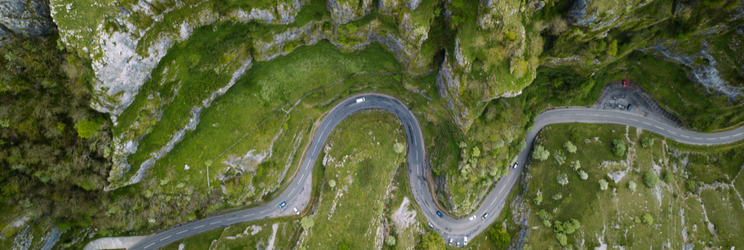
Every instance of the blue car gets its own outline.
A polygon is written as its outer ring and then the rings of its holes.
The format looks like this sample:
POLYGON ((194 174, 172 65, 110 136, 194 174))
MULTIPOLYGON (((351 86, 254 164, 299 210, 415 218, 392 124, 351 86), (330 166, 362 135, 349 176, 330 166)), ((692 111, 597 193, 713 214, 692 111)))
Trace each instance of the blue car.
POLYGON ((283 203, 280 203, 278 207, 281 209, 282 208, 286 206, 286 202, 281 202, 283 203))
POLYGON ((441 218, 443 218, 443 214, 439 211, 436 211, 436 214, 441 218))

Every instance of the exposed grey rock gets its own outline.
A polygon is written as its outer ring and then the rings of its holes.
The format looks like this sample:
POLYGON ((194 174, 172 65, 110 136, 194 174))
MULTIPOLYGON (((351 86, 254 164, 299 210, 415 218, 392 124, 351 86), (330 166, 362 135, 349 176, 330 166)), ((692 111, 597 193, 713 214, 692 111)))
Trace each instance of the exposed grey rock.
POLYGON ((462 105, 458 99, 460 82, 454 74, 447 61, 448 56, 445 54, 445 59, 442 63, 436 80, 439 93, 441 97, 448 100, 447 106, 453 113, 452 118, 453 116, 454 121, 460 128, 464 127, 461 119, 466 119, 468 113, 467 108, 462 105))
POLYGON ((417 8, 421 1, 422 0, 411 0, 407 2, 406 1, 406 5, 409 9, 413 10, 417 8))
POLYGON ((327 7, 330 12, 333 19, 335 23, 340 24, 345 24, 351 21, 362 17, 370 13, 372 5, 372 0, 350 1, 344 1, 344 3, 339 3, 339 0, 327 0, 327 7), (360 4, 362 6, 356 6, 360 4))
POLYGON ((584 19, 584 18, 586 14, 586 9, 588 6, 585 1, 586 0, 574 0, 569 9, 569 16, 570 20, 574 23, 577 23, 584 19))
POLYGON ((48 35, 56 30, 56 26, 53 22, 50 13, 49 4, 48 0, 0 0, 0 45, 12 36, 16 35, 40 37, 48 35))

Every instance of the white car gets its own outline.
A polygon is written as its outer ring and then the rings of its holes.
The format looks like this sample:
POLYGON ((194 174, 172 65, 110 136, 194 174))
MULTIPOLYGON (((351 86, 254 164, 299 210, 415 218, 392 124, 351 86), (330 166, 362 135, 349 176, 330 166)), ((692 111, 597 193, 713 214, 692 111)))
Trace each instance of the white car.
POLYGON ((469 217, 469 221, 473 221, 476 217, 474 214, 473 216, 469 217))
POLYGON ((484 220, 488 217, 488 213, 484 213, 482 216, 483 221, 484 220))
POLYGON ((300 213, 300 211, 295 207, 293 207, 293 209, 296 215, 299 215, 300 213))
POLYGON ((468 241, 468 239, 466 235, 464 238, 464 243, 462 244, 467 245, 468 241))
POLYGON ((519 162, 517 161, 513 164, 513 168, 517 168, 519 166, 519 162))
POLYGON ((356 103, 360 103, 365 101, 365 98, 363 97, 359 98, 357 98, 356 101, 356 103))

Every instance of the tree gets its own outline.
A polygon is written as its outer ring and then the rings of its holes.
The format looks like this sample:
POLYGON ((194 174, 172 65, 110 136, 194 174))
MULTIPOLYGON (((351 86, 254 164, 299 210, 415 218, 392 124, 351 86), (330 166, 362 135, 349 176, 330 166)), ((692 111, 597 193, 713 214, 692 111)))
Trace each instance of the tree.
POLYGON ((314 221, 312 217, 310 216, 306 216, 302 218, 300 222, 301 222, 301 225, 305 231, 309 230, 310 228, 314 226, 314 221))
POLYGON ((538 213, 539 218, 540 218, 544 220, 550 220, 554 217, 552 215, 543 209, 541 209, 538 213))
POLYGON ((562 173, 557 176, 557 180, 560 185, 565 186, 567 183, 568 185, 568 179, 566 174, 564 173, 562 173))
POLYGON ((600 190, 607 190, 608 186, 608 182, 606 180, 602 179, 600 179, 599 182, 600 186, 600 190))
POLYGON ((615 40, 613 39, 608 48, 606 52, 607 52, 608 55, 612 56, 616 56, 618 48, 618 45, 617 40, 615 40))
POLYGON ((396 238, 393 236, 389 236, 385 241, 385 242, 387 245, 392 247, 393 246, 396 244, 396 238))
POLYGON ((339 243, 338 250, 350 250, 350 249, 343 241, 339 243))
POLYGON ((642 140, 642 147, 645 148, 649 148, 647 147, 653 146, 654 142, 654 140, 647 138, 642 140))
POLYGON ((543 200, 542 194, 537 194, 534 200, 535 200, 536 205, 540 205, 543 200))
POLYGON ((445 246, 444 242, 439 234, 435 232, 433 232, 423 236, 421 241, 418 246, 418 249, 427 250, 444 250, 445 246))
POLYGON ((550 152, 543 147, 542 145, 536 145, 532 153, 532 157, 533 159, 542 161, 547 160, 550 155, 550 152))
POLYGON ((648 225, 652 225, 653 224, 653 220, 654 220, 652 216, 650 214, 646 213, 647 214, 644 214, 642 218, 642 222, 648 225))
POLYGON ((616 156, 620 156, 620 157, 624 155, 626 150, 626 146, 624 141, 616 139, 614 139, 613 142, 613 152, 616 156))
POLYGON ((585 171, 581 170, 580 172, 579 170, 579 175, 582 180, 586 180, 588 179, 588 175, 585 171))
POLYGON ((637 188, 637 184, 632 180, 628 182, 628 187, 631 192, 635 192, 637 188))
POLYGON ((657 187, 660 183, 659 179, 657 175, 651 171, 649 171, 644 174, 644 181, 647 186, 651 188, 657 187))
POLYGON ((404 152, 405 148, 404 144, 399 142, 397 142, 393 145, 394 147, 394 151, 399 154, 404 152))
POLYGON ((556 236, 557 239, 562 246, 566 246, 567 244, 567 236, 565 234, 561 233, 557 233, 556 236))
POLYGON ((105 121, 102 119, 96 119, 92 120, 84 120, 79 122, 75 124, 74 128, 75 128, 80 138, 89 138, 94 135, 98 131, 105 121))
POLYGON ((499 229, 491 228, 490 233, 491 239, 498 249, 506 249, 509 245, 511 238, 508 233, 504 230, 503 229, 499 229))
POLYGON ((571 168, 576 171, 578 171, 579 170, 581 166, 579 160, 577 160, 571 163, 571 168))
POLYGON ((571 141, 567 141, 563 146, 569 153, 576 153, 577 149, 577 148, 571 141))
POLYGON ((565 163, 566 157, 564 153, 560 150, 556 150, 554 154, 554 157, 558 164, 561 165, 565 163))
POLYGON ((329 180, 328 182, 330 187, 333 189, 336 185, 336 181, 334 180, 329 180))

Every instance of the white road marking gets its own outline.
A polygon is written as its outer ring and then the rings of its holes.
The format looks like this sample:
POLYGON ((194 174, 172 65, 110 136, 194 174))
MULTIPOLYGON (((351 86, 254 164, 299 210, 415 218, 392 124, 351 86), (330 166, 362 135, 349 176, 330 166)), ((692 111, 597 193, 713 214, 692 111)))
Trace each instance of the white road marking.
POLYGON ((196 229, 204 227, 206 225, 203 225, 195 227, 192 229, 196 229))
POLYGON ((737 137, 742 135, 744 133, 740 133, 733 135, 733 136, 737 137))
POLYGON ((231 220, 236 219, 236 217, 232 217, 227 219, 228 221, 231 220))
POLYGON ((715 140, 715 138, 706 138, 706 140, 715 140))
POLYGON ((631 118, 629 118, 629 120, 638 122, 638 120, 631 118))
POLYGON ((642 123, 646 125, 652 125, 650 123, 644 122, 642 123))
POLYGON ((665 130, 664 129, 658 126, 653 126, 656 128, 661 130, 665 130))
POLYGON ((293 193, 296 188, 293 188, 290 192, 290 194, 293 193))
POLYGON ((156 243, 152 243, 144 247, 146 249, 155 244, 156 243))
POLYGON ((177 233, 175 234, 178 235, 186 232, 189 230, 185 230, 177 233))
POLYGON ((247 217, 253 214, 248 214, 250 215, 244 215, 243 218, 247 217))
POLYGON ((221 222, 222 221, 218 221, 210 223, 210 225, 216 224, 221 222))
POLYGON ((677 135, 677 133, 670 131, 668 131, 672 134, 677 135))
POLYGON ((681 135, 681 137, 690 138, 690 137, 685 135, 681 135))
POLYGON ((728 136, 724 137, 719 138, 721 139, 727 139, 730 137, 728 136))
POLYGON ((172 237, 171 236, 170 234, 169 236, 165 237, 159 240, 161 241, 165 240, 172 237))
POLYGON ((696 137, 692 137, 695 139, 701 139, 703 138, 696 137))

